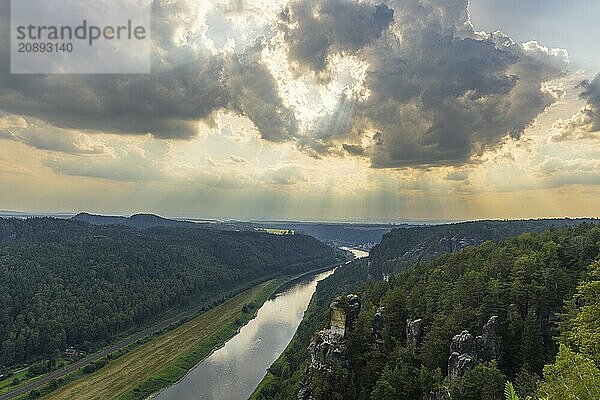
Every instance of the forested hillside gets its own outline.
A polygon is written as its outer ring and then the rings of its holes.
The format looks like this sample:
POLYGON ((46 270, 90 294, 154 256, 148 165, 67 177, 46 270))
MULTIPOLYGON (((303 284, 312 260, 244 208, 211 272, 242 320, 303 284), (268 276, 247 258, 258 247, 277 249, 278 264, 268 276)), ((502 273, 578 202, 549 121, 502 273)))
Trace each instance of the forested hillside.
MULTIPOLYGON (((328 304, 335 295, 357 293, 362 301, 361 311, 346 338, 324 344, 319 338, 331 338, 326 334, 315 335, 309 351, 306 332, 302 332, 271 369, 252 399, 294 399, 300 389, 303 399, 422 399, 493 400, 502 398, 505 381, 513 381, 522 399, 529 395, 552 400, 575 399, 597 400, 599 351, 599 285, 598 264, 592 264, 599 258, 600 226, 589 224, 553 229, 540 234, 525 234, 497 243, 489 242, 438 257, 434 261, 391 276, 388 282, 371 282, 356 291, 348 281, 341 286, 320 284, 306 321, 317 330, 327 326, 328 304), (460 358, 455 364, 450 360, 451 346, 460 358), (493 351, 488 351, 488 337, 493 337, 493 351), (579 390, 578 398, 566 392, 574 390, 579 390), (558 331, 558 318, 564 314, 558 331), (475 347, 469 348, 469 339, 475 347)), ((365 274, 349 269, 350 281, 365 279, 365 274)))
POLYGON ((390 224, 366 224, 313 222, 274 222, 270 223, 264 222, 261 224, 274 228, 285 229, 289 229, 315 237, 322 241, 336 243, 337 245, 348 246, 368 245, 369 247, 380 242, 384 234, 390 232, 394 226, 390 224))
POLYGON ((141 325, 169 309, 199 303, 211 304, 219 301, 227 294, 256 282, 275 276, 300 273, 336 262, 334 250, 311 237, 300 235, 277 236, 259 232, 229 232, 214 230, 175 228, 156 228, 140 231, 122 226, 95 226, 73 221, 40 218, 26 220, 0 219, 0 366, 10 366, 47 357, 70 346, 86 349, 95 347, 130 329, 141 325))
POLYGON ((109 216, 97 215, 86 213, 80 213, 70 218, 75 221, 86 222, 95 225, 123 225, 138 229, 145 229, 155 227, 186 227, 190 228, 199 227, 207 227, 210 225, 206 223, 198 223, 169 219, 151 214, 136 214, 129 217, 119 216, 109 216))
POLYGON ((600 399, 600 261, 590 265, 586 278, 580 283, 574 296, 566 305, 566 311, 561 317, 559 328, 560 334, 559 339, 560 349, 555 362, 544 367, 544 378, 536 391, 538 397, 544 399, 566 399, 589 400, 600 399))
POLYGON ((592 223, 600 222, 594 219, 533 219, 531 220, 503 220, 475 221, 450 224, 426 226, 412 226, 395 229, 384 236, 380 243, 370 251, 371 269, 371 275, 377 277, 400 271, 413 266, 418 262, 429 261, 439 255, 456 251, 469 246, 479 245, 489 240, 497 241, 518 235, 525 232, 541 232, 552 227, 556 227, 577 225, 585 222, 592 223))

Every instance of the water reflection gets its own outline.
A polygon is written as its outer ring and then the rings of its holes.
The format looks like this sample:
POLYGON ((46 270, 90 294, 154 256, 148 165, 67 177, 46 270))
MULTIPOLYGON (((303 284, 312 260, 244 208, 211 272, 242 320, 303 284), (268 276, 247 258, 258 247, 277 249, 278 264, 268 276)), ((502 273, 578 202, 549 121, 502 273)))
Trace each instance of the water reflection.
POLYGON ((305 310, 316 287, 317 282, 331 275, 333 270, 300 281, 264 304, 259 311, 257 317, 241 329, 240 333, 198 365, 181 381, 156 396, 157 400, 182 400, 201 399, 236 400, 247 399, 261 380, 269 367, 283 351, 293 336, 303 316, 305 310))
POLYGON ((367 251, 362 250, 348 247, 341 247, 341 249, 348 251, 352 253, 353 253, 356 258, 364 258, 369 256, 369 252, 367 251))

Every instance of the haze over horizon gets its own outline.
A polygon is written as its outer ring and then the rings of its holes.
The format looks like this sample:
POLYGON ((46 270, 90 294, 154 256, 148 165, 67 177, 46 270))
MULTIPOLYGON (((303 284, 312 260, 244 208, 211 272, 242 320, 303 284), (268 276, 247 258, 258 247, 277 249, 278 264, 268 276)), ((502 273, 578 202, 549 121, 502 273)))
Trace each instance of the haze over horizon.
MULTIPOLYGON (((149 75, 11 75, 5 61, 0 70, 0 209, 47 213, 84 211, 109 215, 127 215, 144 212, 168 216, 252 220, 366 221, 457 220, 555 217, 599 217, 600 182, 600 53, 593 39, 600 2, 488 0, 468 0, 398 0, 357 2, 348 0, 214 0, 203 2, 172 0, 162 2, 153 12, 153 73, 149 75)), ((0 36, 8 38, 8 0, 0 0, 0 36)), ((1 40, 0 60, 7 61, 10 40, 1 40)))

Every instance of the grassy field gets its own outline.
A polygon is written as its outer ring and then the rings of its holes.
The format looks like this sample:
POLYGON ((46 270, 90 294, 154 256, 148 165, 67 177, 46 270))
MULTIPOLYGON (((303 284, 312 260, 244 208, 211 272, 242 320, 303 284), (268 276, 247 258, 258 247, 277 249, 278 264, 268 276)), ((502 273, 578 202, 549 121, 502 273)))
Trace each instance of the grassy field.
POLYGON ((282 280, 273 280, 257 286, 206 312, 178 328, 155 339, 118 358, 99 370, 63 386, 43 397, 45 399, 76 399, 80 400, 105 399, 133 400, 144 399, 149 395, 177 381, 186 374, 188 370, 211 353, 214 348, 222 344, 234 335, 239 327, 247 322, 280 284, 282 280), (243 307, 250 304, 254 306, 243 307))
POLYGON ((0 380, 0 395, 10 391, 22 384, 25 384, 30 381, 30 378, 27 378, 27 371, 21 371, 11 376, 11 377, 0 380), (16 378, 20 381, 19 385, 12 385, 12 381, 16 378))

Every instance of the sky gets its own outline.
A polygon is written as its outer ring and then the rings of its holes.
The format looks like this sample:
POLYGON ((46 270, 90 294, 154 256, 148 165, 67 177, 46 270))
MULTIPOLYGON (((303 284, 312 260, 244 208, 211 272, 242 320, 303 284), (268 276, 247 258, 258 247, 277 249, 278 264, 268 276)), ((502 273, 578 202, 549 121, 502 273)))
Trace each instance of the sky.
POLYGON ((157 213, 162 215, 205 218, 391 221, 600 216, 600 77, 600 53, 594 40, 599 36, 600 2, 589 0, 274 0, 164 0, 155 4, 152 16, 153 54, 152 75, 10 75, 7 0, 0 0, 0 133, 0 209, 33 212, 93 212, 107 214, 157 213))

